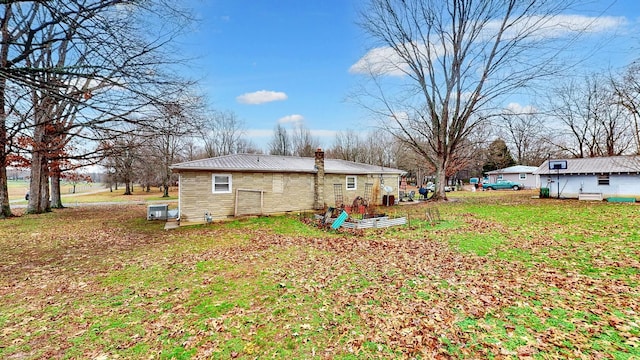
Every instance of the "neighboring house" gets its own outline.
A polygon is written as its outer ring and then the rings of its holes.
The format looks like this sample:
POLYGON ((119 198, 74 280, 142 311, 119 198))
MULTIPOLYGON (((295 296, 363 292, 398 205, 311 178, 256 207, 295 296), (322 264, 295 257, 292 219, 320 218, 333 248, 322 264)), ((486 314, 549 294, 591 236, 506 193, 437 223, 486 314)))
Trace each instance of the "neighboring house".
POLYGON ((598 194, 601 198, 618 197, 640 197, 640 156, 616 156, 611 157, 565 159, 549 160, 544 162, 534 173, 540 176, 541 186, 549 188, 550 197, 580 198, 582 194, 598 194))
POLYGON ((372 204, 381 204, 384 195, 393 195, 397 200, 399 179, 406 172, 402 170, 335 159, 324 159, 324 152, 318 148, 314 158, 256 154, 236 154, 175 164, 171 166, 172 171, 179 174, 179 214, 180 224, 197 223, 246 215, 263 215, 296 211, 317 210, 330 206, 336 206, 337 202, 348 205, 358 196, 365 198, 372 204))
POLYGON ((540 176, 533 174, 539 167, 518 165, 487 172, 486 174, 490 183, 494 183, 498 180, 508 180, 519 183, 522 183, 526 189, 536 188, 540 187, 540 176))

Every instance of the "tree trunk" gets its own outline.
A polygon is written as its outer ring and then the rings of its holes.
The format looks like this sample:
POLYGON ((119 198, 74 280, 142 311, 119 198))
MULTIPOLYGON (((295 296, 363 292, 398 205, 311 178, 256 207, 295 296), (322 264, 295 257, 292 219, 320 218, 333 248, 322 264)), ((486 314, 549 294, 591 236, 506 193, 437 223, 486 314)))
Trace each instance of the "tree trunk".
POLYGON ((2 80, 2 85, 0 85, 0 96, 3 96, 0 100, 0 219, 9 217, 12 215, 9 202, 8 183, 6 167, 7 150, 6 143, 6 129, 4 119, 4 93, 3 89, 4 80, 2 80))
POLYGON ((61 200, 61 187, 60 185, 61 181, 59 173, 54 173, 51 177, 51 208, 62 208, 64 207, 61 200))
POLYGON ((5 159, 6 157, 3 150, 0 150, 1 154, 0 155, 0 201, 1 199, 0 208, 0 219, 9 217, 12 215, 9 202, 7 172, 6 173, 5 159))
POLYGON ((435 190, 432 200, 447 200, 445 188, 446 182, 446 177, 447 161, 445 157, 441 155, 440 154, 436 160, 439 166, 436 166, 435 183, 435 190))
POLYGON ((33 151, 32 154, 30 191, 29 201, 26 212, 29 213, 38 214, 50 211, 49 192, 49 182, 47 159, 44 153, 40 151, 33 151))
MULTIPOLYGON (((7 128, 5 104, 6 76, 1 76, 0 79, 0 218, 6 218, 12 216, 9 200, 7 172, 6 173, 7 161, 7 151, 9 151, 7 144, 7 128)), ((7 62, 9 50, 9 46, 10 32, 8 28, 8 22, 7 20, 1 30, 2 34, 2 41, 0 44, 0 66, 4 70, 10 67, 7 62)), ((11 4, 5 4, 4 15, 7 18, 11 16, 11 4)))

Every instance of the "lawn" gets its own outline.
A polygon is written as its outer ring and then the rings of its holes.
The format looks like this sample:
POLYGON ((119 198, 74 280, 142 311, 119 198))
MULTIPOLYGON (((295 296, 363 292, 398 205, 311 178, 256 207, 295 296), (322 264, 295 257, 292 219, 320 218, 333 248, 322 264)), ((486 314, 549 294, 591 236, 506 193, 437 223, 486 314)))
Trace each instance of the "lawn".
POLYGON ((162 223, 145 221, 146 205, 68 208, 41 215, 25 215, 0 221, 0 359, 79 358, 109 359, 288 358, 382 359, 391 358, 593 358, 640 359, 640 206, 633 204, 616 204, 531 198, 531 192, 451 193, 449 203, 424 203, 385 209, 388 213, 410 217, 408 226, 360 231, 328 231, 309 225, 299 215, 255 218, 164 231, 162 223), (434 226, 424 219, 428 207, 437 207, 443 220, 434 226))
MULTIPOLYGON (((112 189, 111 191, 102 184, 98 183, 83 183, 76 185, 75 194, 72 183, 62 182, 61 187, 61 195, 63 206, 74 206, 80 204, 110 202, 122 203, 127 202, 166 201, 173 200, 177 200, 177 187, 170 188, 169 198, 162 198, 163 193, 161 189, 157 187, 152 188, 148 191, 138 186, 134 187, 131 195, 123 195, 125 189, 121 184, 118 189, 112 189)), ((26 205, 27 201, 23 199, 29 188, 29 182, 22 180, 12 180, 8 182, 9 197, 12 204, 22 205, 26 205)))
MULTIPOLYGON (((29 190, 29 181, 25 180, 8 180, 8 186, 9 196, 11 200, 18 198, 24 198, 24 196, 29 190)), ((90 183, 80 183, 76 185, 76 193, 85 193, 100 190, 104 188, 104 184, 90 183)), ((61 181, 61 189, 62 195, 68 195, 73 193, 73 184, 69 183, 65 181, 61 181)))

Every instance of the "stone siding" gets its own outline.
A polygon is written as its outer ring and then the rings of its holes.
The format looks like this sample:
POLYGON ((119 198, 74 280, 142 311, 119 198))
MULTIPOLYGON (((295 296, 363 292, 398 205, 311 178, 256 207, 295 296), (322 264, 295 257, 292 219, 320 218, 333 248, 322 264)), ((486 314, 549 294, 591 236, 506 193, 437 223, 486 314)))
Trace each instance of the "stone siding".
MULTIPOLYGON (((334 184, 340 184, 342 189, 342 193, 345 205, 350 205, 357 196, 365 198, 365 187, 367 183, 373 184, 372 195, 373 199, 370 199, 370 204, 375 205, 382 205, 382 196, 386 194, 380 184, 380 175, 356 175, 356 189, 347 191, 346 186, 346 174, 325 174, 324 201, 326 206, 336 206, 335 201, 335 193, 334 184)), ((385 175, 382 179, 384 184, 393 188, 391 195, 398 196, 398 188, 399 177, 396 175, 385 175)))
POLYGON ((236 205, 236 193, 239 193, 238 204, 239 215, 248 214, 263 215, 293 211, 313 210, 314 200, 313 188, 314 184, 314 174, 283 173, 246 173, 238 172, 218 174, 229 174, 232 178, 232 193, 216 194, 212 193, 212 172, 190 172, 186 171, 180 173, 180 216, 181 222, 196 223, 205 221, 205 212, 209 213, 215 221, 233 217, 236 205), (262 199, 262 212, 259 206, 262 199))
MULTIPOLYGON (((204 213, 209 213, 213 220, 221 220, 235 217, 236 201, 238 208, 238 215, 264 215, 288 212, 313 210, 317 205, 314 196, 314 185, 315 173, 271 173, 221 172, 216 174, 231 174, 232 189, 231 193, 216 194, 212 193, 212 180, 213 172, 201 171, 182 171, 180 175, 180 186, 179 203, 181 223, 202 223, 206 221, 204 213)), ((374 184, 374 196, 376 186, 378 196, 369 203, 376 205, 381 205, 383 195, 387 194, 380 188, 380 175, 357 175, 356 190, 346 190, 346 174, 325 174, 322 204, 326 206, 335 206, 334 184, 341 184, 344 201, 344 205, 350 205, 357 196, 365 197, 365 185, 369 183, 374 184)), ((397 196, 398 188, 398 176, 386 175, 384 179, 384 184, 393 187, 392 195, 397 196)))

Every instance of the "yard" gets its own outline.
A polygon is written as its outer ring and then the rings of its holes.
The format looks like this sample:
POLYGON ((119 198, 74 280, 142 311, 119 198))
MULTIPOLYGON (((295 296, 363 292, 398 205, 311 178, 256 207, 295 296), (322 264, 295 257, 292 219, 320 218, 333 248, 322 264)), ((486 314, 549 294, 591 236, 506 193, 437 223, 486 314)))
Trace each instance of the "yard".
MULTIPOLYGON (((163 193, 161 189, 153 187, 148 191, 138 186, 134 187, 131 195, 126 196, 122 195, 125 188, 121 185, 119 189, 110 190, 100 183, 84 183, 76 185, 75 194, 73 191, 73 185, 66 182, 61 183, 61 197, 64 206, 74 206, 78 204, 91 203, 101 203, 108 202, 115 203, 136 202, 177 200, 177 188, 170 188, 170 198, 162 198, 163 193)), ((11 204, 26 205, 25 195, 29 190, 29 182, 22 180, 9 180, 8 185, 9 197, 11 204)))
POLYGON ((164 231, 163 223, 145 221, 146 205, 69 208, 42 215, 25 215, 0 222, 0 359, 65 358, 126 359, 267 358, 326 358, 349 359, 390 358, 640 358, 640 206, 634 205, 531 198, 532 191, 483 193, 451 192, 449 203, 400 206, 385 211, 410 218, 407 226, 361 231, 326 231, 303 223, 298 215, 249 219, 164 231), (443 221, 433 226, 425 220, 426 209, 437 205, 443 221))

